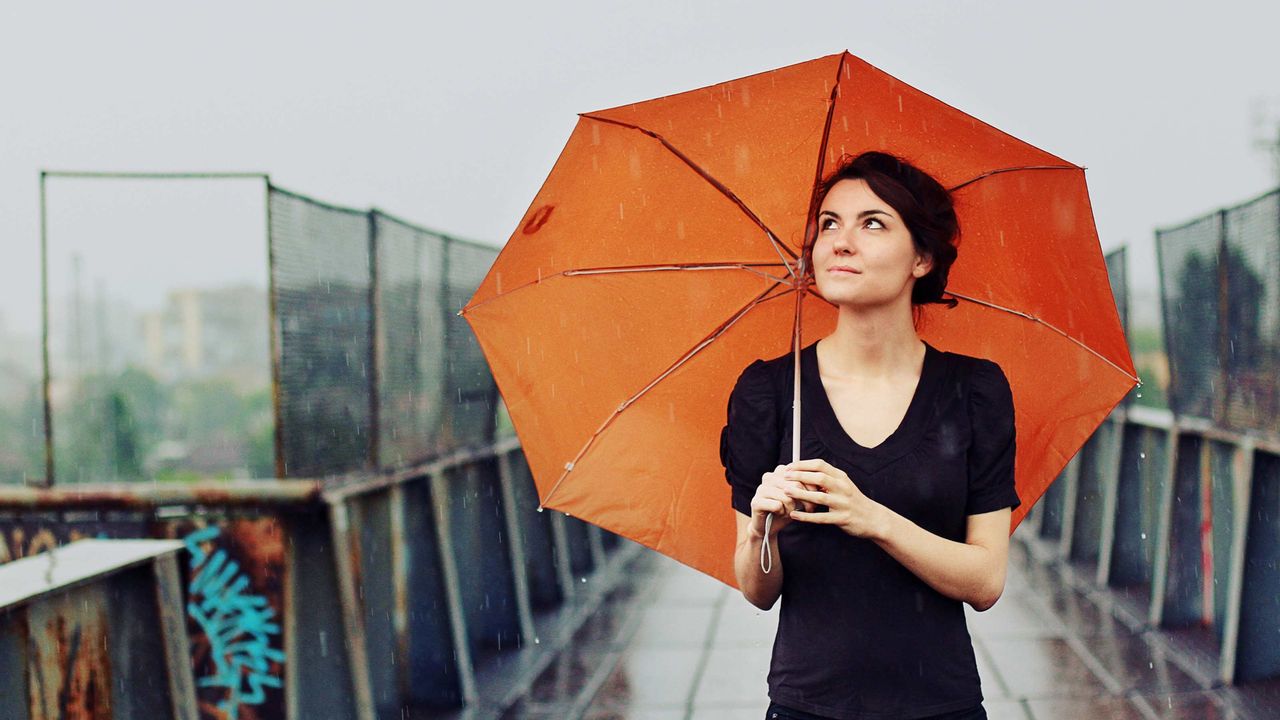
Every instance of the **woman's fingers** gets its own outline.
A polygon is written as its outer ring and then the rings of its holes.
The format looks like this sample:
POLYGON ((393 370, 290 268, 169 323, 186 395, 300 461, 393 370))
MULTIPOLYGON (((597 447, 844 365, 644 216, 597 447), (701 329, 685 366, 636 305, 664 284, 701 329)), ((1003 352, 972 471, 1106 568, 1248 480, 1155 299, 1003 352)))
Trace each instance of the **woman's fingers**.
POLYGON ((819 502, 823 500, 828 494, 801 483, 791 483, 783 490, 790 498, 800 501, 819 502))
POLYGON ((778 488, 762 485, 756 494, 760 509, 770 513, 788 514, 795 509, 795 501, 778 488))

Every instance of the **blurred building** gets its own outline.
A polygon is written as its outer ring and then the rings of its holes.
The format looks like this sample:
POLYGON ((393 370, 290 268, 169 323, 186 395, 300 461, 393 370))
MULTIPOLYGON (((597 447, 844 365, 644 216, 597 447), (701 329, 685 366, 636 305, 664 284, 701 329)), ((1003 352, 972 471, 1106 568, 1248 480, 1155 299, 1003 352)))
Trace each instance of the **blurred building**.
POLYGON ((170 291, 164 307, 158 311, 143 314, 140 318, 144 352, 143 365, 158 379, 166 383, 212 377, 230 378, 241 392, 261 388, 269 382, 268 298, 265 289, 245 285, 209 289, 187 288, 170 291))

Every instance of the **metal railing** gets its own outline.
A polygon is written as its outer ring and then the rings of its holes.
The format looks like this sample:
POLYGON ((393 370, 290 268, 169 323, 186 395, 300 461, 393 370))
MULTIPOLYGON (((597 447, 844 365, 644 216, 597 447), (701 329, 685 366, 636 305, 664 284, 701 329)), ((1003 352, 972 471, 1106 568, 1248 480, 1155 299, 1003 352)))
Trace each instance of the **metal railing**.
POLYGON ((1187 670, 1209 682, 1236 683, 1280 676, 1280 604, 1280 438, 1225 430, 1209 421, 1137 406, 1115 410, 1069 464, 1039 503, 1026 530, 1054 558, 1068 564, 1094 587, 1107 589, 1158 635, 1201 661, 1187 670))
POLYGON ((594 609, 640 547, 557 511, 539 512, 533 480, 514 437, 397 472, 320 480, 227 483, 82 485, 48 489, 0 486, 0 543, 7 558, 83 536, 176 538, 184 541, 191 558, 180 574, 187 589, 192 666, 202 707, 220 707, 228 719, 251 705, 257 718, 373 718, 465 708, 471 717, 497 717, 520 697, 594 609), (225 667, 245 667, 228 677, 225 667))
POLYGON ((45 718, 170 718, 174 720, 197 720, 196 698, 175 556, 183 549, 181 542, 148 540, 85 540, 0 566, 0 713, 12 720, 37 720, 45 718))

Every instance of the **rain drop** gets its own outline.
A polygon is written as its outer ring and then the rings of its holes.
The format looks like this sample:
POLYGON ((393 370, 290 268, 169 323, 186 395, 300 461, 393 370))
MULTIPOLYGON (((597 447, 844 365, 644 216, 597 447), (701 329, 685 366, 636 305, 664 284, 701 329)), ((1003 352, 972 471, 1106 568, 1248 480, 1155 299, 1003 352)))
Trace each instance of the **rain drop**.
POLYGON ((1145 459, 1146 457, 1146 456, 1145 452, 1140 452, 1139 457, 1140 455, 1140 459, 1145 459))
POLYGON ((1144 532, 1140 534, 1140 539, 1145 540, 1147 539, 1147 534, 1144 532))
POLYGON ((586 578, 584 577, 582 577, 581 580, 582 583, 586 583, 586 578))
POLYGON ((544 509, 543 507, 539 507, 535 510, 537 510, 537 512, 542 513, 544 509))

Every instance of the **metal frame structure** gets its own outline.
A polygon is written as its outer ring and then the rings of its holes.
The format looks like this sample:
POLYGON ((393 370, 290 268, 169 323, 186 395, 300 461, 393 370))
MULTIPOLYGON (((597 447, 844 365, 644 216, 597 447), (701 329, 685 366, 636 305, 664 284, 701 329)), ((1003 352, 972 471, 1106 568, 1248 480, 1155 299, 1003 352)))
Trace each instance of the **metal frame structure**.
POLYGON ((1189 650, 1188 657, 1211 655, 1214 670, 1209 678, 1201 668, 1185 668, 1208 684, 1245 682, 1280 676, 1280 646, 1271 641, 1280 630, 1275 598, 1280 597, 1280 465, 1280 438, 1223 430, 1210 422, 1137 405, 1115 410, 1063 472, 1037 508, 1026 532, 1045 555, 1070 567, 1097 588, 1116 591, 1115 597, 1130 598, 1133 611, 1157 636, 1189 650))
POLYGON ((62 523, 76 512, 128 511, 148 519, 139 526, 163 534, 163 524, 182 517, 250 516, 271 518, 280 527, 287 552, 282 574, 284 606, 276 612, 283 626, 284 718, 348 718, 366 720, 399 713, 402 708, 466 708, 472 718, 497 717, 522 696, 604 598, 642 548, 559 512, 538 512, 534 487, 517 440, 509 437, 484 448, 466 450, 400 472, 330 480, 249 481, 238 483, 80 485, 49 489, 0 485, 0 528, 7 514, 56 511, 62 523))

